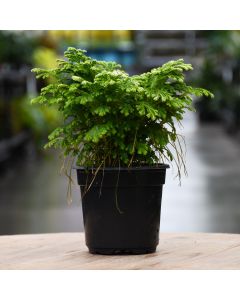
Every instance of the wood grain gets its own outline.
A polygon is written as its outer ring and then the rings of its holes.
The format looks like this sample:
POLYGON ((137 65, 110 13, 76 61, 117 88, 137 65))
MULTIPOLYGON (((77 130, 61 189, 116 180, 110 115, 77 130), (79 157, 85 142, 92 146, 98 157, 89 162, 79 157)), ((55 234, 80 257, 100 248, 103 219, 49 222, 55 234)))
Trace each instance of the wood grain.
POLYGON ((154 269, 240 269, 240 235, 234 234, 217 234, 195 233, 161 233, 160 238, 160 242, 156 253, 143 255, 129 255, 113 256, 95 255, 89 254, 85 244, 83 233, 59 233, 55 234, 46 234, 26 235, 4 236, 0 237, 0 269, 100 269, 146 269, 144 270, 154 269))

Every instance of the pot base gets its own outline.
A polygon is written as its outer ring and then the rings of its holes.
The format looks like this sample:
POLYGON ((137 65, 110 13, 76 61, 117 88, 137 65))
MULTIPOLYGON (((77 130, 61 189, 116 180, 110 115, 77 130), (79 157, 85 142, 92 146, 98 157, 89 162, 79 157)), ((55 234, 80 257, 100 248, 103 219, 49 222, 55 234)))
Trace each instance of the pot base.
POLYGON ((127 248, 125 249, 107 248, 89 248, 89 252, 92 254, 111 255, 133 255, 146 254, 153 253, 156 251, 156 247, 154 248, 143 248, 137 249, 132 248, 128 249, 127 248))

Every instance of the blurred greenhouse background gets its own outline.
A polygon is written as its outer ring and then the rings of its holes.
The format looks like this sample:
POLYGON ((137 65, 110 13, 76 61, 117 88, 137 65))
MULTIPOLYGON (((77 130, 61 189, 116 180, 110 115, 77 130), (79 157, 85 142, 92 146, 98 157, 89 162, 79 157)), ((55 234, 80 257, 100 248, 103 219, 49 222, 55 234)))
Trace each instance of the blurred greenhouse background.
POLYGON ((88 30, 78 30, 74 31, 0 31, 0 234, 40 233, 44 232, 83 231, 79 190, 77 186, 73 189, 73 203, 68 205, 66 199, 67 179, 59 174, 61 164, 58 151, 44 151, 43 146, 53 128, 61 121, 61 117, 54 108, 47 108, 30 105, 30 99, 39 92, 45 82, 36 79, 30 71, 33 67, 53 68, 57 58, 61 58, 68 45, 87 50, 91 57, 101 60, 116 61, 123 65, 129 74, 136 74, 160 65, 169 60, 183 58, 194 66, 194 70, 188 80, 195 85, 207 88, 215 94, 214 100, 201 98, 194 102, 197 113, 187 114, 183 122, 184 128, 180 131, 185 135, 187 146, 187 159, 188 177, 183 178, 181 187, 174 178, 174 170, 168 171, 166 183, 164 187, 162 208, 161 231, 191 231, 240 233, 240 87, 240 31, 173 31, 88 30))

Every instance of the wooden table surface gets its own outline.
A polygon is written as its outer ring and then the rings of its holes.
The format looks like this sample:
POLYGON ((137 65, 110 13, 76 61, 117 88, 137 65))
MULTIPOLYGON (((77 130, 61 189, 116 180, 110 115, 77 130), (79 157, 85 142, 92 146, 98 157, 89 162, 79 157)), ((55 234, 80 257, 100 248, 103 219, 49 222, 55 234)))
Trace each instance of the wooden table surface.
POLYGON ((85 244, 83 233, 59 233, 55 234, 42 234, 26 235, 0 236, 0 269, 146 269, 232 269, 240 269, 240 235, 234 234, 217 234, 195 233, 161 233, 160 238, 160 242, 156 253, 141 255, 131 255, 111 256, 97 255, 89 254, 85 244))

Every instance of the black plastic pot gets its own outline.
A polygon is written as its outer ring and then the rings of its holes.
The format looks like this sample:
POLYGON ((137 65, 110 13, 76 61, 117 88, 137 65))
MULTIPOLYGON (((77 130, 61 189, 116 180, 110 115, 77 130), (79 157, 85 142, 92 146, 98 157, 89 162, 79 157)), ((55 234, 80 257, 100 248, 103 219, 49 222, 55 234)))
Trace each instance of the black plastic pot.
POLYGON ((155 252, 159 241, 160 214, 161 210, 162 187, 165 182, 166 169, 170 166, 163 164, 156 167, 116 168, 106 168, 103 170, 99 170, 95 178, 93 177, 92 170, 83 168, 77 168, 77 176, 83 198, 82 199, 82 205, 86 244, 89 249, 90 253, 109 254, 141 254, 155 252), (86 188, 90 184, 92 185, 85 194, 86 188))

